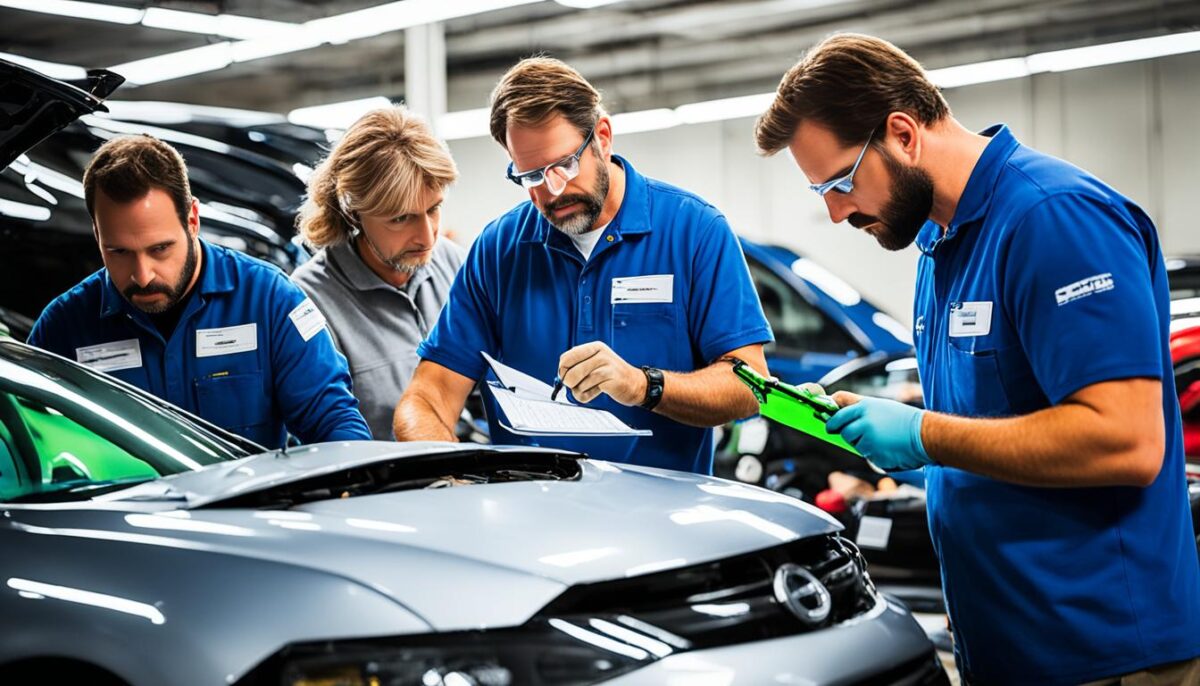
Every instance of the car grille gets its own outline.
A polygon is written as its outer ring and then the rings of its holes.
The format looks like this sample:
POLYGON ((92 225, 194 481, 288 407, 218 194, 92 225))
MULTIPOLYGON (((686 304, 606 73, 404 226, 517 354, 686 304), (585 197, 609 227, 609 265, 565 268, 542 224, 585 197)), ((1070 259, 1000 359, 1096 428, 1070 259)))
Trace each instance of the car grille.
POLYGON ((679 650, 712 648, 803 633, 842 623, 870 611, 882 602, 865 570, 865 562, 854 544, 836 535, 808 539, 733 558, 622 580, 574 587, 538 613, 541 619, 594 624, 594 618, 653 636, 679 650), (826 599, 803 593, 798 603, 786 604, 777 588, 781 568, 801 567, 829 591, 826 599), (805 611, 827 606, 828 614, 818 618, 805 611))

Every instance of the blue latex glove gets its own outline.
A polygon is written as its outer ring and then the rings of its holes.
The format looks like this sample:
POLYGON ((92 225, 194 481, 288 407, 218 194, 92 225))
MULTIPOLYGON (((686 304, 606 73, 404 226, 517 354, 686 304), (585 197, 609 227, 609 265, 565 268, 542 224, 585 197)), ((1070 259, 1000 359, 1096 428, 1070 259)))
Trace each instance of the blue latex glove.
POLYGON ((831 432, 840 434, 875 465, 886 471, 916 469, 932 462, 925 450, 921 440, 921 425, 925 411, 899 402, 877 398, 862 398, 857 403, 842 408, 827 421, 826 428, 831 432))

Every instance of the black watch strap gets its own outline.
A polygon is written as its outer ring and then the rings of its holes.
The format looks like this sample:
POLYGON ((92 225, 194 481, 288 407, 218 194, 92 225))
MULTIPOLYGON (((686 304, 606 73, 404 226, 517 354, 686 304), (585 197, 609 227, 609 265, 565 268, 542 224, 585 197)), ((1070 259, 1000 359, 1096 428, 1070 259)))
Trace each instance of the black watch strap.
POLYGON ((660 402, 662 398, 664 386, 664 376, 662 370, 649 366, 642 366, 641 368, 645 375, 647 380, 646 394, 640 406, 644 409, 649 410, 653 410, 660 402))

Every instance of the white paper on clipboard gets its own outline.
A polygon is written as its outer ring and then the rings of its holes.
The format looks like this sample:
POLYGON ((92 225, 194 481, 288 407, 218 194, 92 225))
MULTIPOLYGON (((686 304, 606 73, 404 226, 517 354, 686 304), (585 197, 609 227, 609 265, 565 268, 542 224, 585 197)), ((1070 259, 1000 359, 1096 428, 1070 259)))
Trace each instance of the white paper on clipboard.
POLYGON ((652 431, 634 429, 607 411, 580 406, 570 402, 563 393, 557 400, 550 400, 552 387, 524 373, 502 364, 484 353, 482 354, 500 382, 487 384, 506 421, 499 422, 506 430, 519 435, 606 436, 651 436, 652 431))

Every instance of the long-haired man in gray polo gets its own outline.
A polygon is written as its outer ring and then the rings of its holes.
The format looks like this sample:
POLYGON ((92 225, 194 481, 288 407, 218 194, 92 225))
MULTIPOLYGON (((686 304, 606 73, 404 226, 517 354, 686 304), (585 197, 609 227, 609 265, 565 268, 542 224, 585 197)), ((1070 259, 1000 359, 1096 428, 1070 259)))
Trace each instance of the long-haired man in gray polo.
POLYGON ((321 251, 294 272, 292 279, 312 298, 327 320, 337 346, 349 361, 354 393, 375 439, 391 440, 393 408, 409 382, 418 361, 415 349, 436 321, 463 258, 463 251, 450 241, 440 237, 440 210, 447 187, 457 179, 457 169, 444 145, 435 138, 428 124, 402 107, 390 107, 369 112, 352 125, 309 179, 307 200, 298 220, 305 239, 321 251))

